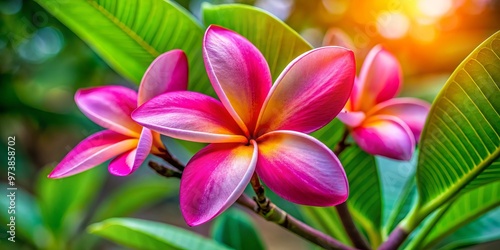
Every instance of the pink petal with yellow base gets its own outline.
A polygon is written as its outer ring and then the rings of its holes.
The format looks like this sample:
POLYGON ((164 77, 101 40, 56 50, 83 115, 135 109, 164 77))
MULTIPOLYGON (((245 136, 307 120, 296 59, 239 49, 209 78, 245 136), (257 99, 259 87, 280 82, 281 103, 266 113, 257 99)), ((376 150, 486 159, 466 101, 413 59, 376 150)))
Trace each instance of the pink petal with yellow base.
POLYGON ((188 77, 188 66, 186 54, 181 50, 173 50, 162 54, 154 60, 146 71, 140 85, 138 92, 138 105, 141 105, 154 97, 169 91, 178 91, 187 89, 188 77))
POLYGON ((265 59, 258 49, 245 38, 233 31, 217 26, 211 25, 206 31, 203 43, 203 54, 208 75, 219 98, 229 112, 247 135, 254 130, 256 121, 258 117, 260 109, 271 87, 272 81, 269 68, 265 59))
POLYGON ((84 171, 94 167, 116 156, 132 149, 137 145, 137 140, 109 130, 105 130, 94 134, 85 139, 66 155, 64 159, 60 162, 48 176, 50 178, 61 178, 73 175, 84 171))
POLYGON ((247 140, 242 134, 241 130, 221 103, 217 100, 209 96, 194 92, 184 91, 166 93, 147 102, 139 107, 132 115, 133 119, 140 124, 153 130, 168 136, 180 139, 198 142, 210 143, 217 142, 246 142, 247 140))
POLYGON ((300 133, 292 131, 275 131, 267 134, 258 139, 259 153, 256 172, 257 170, 258 175, 269 188, 285 199, 292 202, 300 204, 316 206, 333 206, 344 202, 348 196, 348 184, 346 176, 342 166, 337 157, 323 144, 313 137, 300 133))
POLYGON ((389 115, 394 116, 402 120, 409 127, 413 134, 416 142, 418 142, 431 106, 430 104, 424 101, 414 98, 394 98, 381 103, 376 106, 371 110, 369 114, 370 116, 381 115, 389 115))
POLYGON ((131 119, 130 115, 137 106, 137 93, 134 91, 128 88, 120 86, 106 86, 104 87, 96 87, 78 90, 75 96, 75 101, 82 112, 90 119, 97 124, 103 127, 128 136, 135 137, 139 137, 143 127, 140 126, 131 119))
POLYGON ((257 145, 253 140, 251 145, 223 143, 225 144, 211 144, 200 151, 193 157, 187 165, 183 173, 180 186, 180 205, 182 214, 188 225, 195 226, 203 223, 213 218, 225 210, 236 201, 243 192, 250 180, 254 172, 257 160, 257 145))
POLYGON ((370 154, 383 156, 394 159, 407 161, 410 160, 413 154, 415 146, 415 139, 409 127, 401 120, 394 116, 382 115, 370 117, 362 125, 356 128, 352 131, 352 135, 357 144, 365 151, 370 154))
POLYGON ((121 176, 125 176, 129 175, 135 171, 144 161, 149 154, 151 150, 152 145, 153 141, 153 136, 151 130, 144 127, 136 148, 119 156, 111 161, 108 167, 109 172, 114 175, 121 176))
POLYGON ((361 69, 356 88, 355 96, 352 96, 352 104, 353 110, 368 112, 370 108, 379 103, 395 97, 398 93, 401 86, 402 78, 402 71, 398 61, 394 56, 382 48, 382 46, 378 45, 373 48, 369 53, 366 58, 361 69))
POLYGON ((342 110, 348 99, 352 88, 355 75, 355 63, 352 51, 339 47, 322 47, 303 54, 289 64, 278 78, 272 88, 263 106, 255 134, 259 135, 276 130, 292 130, 307 133, 317 130, 329 122, 342 110))

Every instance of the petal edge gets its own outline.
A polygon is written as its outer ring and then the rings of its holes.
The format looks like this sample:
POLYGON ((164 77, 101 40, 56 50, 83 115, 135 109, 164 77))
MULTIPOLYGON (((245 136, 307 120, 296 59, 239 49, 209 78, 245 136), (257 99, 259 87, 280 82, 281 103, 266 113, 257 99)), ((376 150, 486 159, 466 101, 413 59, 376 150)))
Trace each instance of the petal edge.
POLYGON ((220 214, 236 201, 243 192, 250 180, 254 172, 257 159, 257 146, 254 141, 250 147, 243 144, 211 144, 200 151, 193 157, 187 165, 181 180, 180 191, 180 205, 183 216, 189 226, 195 226, 204 223, 220 214), (216 164, 206 164, 209 163, 218 163, 216 164))
POLYGON ((348 196, 349 190, 346 174, 340 162, 333 152, 322 143, 316 139, 308 135, 293 131, 275 131, 265 135, 258 139, 259 151, 258 161, 256 170, 259 176, 268 187, 283 198, 292 202, 300 204, 316 206, 333 206, 345 202, 348 196))

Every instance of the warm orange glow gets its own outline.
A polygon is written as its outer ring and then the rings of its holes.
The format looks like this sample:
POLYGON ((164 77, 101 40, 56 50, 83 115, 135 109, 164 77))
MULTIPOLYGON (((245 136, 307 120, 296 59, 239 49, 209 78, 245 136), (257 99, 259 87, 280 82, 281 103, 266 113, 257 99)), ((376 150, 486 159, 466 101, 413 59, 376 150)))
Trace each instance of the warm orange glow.
POLYGON ((400 12, 385 12, 380 14, 377 20, 377 28, 380 34, 385 37, 391 39, 396 39, 401 38, 405 36, 409 30, 410 26, 410 22, 407 16, 400 12))
POLYGON ((418 9, 422 12, 422 14, 432 17, 440 17, 448 13, 451 9, 453 5, 452 0, 419 0, 417 4, 418 9))
POLYGON ((414 27, 413 27, 411 31, 411 36, 416 40, 422 43, 431 43, 436 37, 437 33, 436 29, 434 25, 419 25, 414 27))

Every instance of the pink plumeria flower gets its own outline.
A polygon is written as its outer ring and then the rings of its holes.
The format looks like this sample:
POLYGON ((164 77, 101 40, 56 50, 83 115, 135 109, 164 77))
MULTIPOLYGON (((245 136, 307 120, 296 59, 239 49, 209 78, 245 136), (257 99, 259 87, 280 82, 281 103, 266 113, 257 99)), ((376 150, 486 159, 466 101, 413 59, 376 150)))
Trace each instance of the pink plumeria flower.
POLYGON ((75 96, 75 101, 82 112, 95 123, 107 129, 89 136, 68 153, 49 175, 50 178, 60 178, 70 176, 92 168, 114 157, 109 166, 109 172, 115 175, 122 176, 129 175, 141 165, 150 152, 157 153, 164 148, 159 134, 141 126, 131 119, 131 113, 139 106, 150 99, 158 95, 169 91, 186 90, 187 86, 188 74, 187 58, 182 50, 173 50, 159 56, 148 68, 141 82, 138 93, 131 89, 121 86, 110 86, 96 87, 79 90, 75 96))
POLYGON ((337 117, 348 126, 355 141, 363 150, 371 154, 399 160, 410 160, 423 128, 430 106, 427 102, 413 98, 393 98, 398 94, 402 81, 402 75, 401 68, 396 58, 380 46, 376 46, 368 54, 361 69, 359 77, 356 81, 349 100, 344 109, 337 117))
POLYGON ((239 34, 218 26, 210 26, 206 32, 203 44, 203 53, 207 72, 220 101, 209 96, 198 93, 185 91, 164 94, 146 103, 132 114, 134 120, 146 127, 172 137, 197 142, 212 143, 197 153, 188 163, 182 177, 180 187, 180 207, 187 224, 191 226, 202 224, 218 215, 238 199, 256 171, 258 175, 268 187, 282 197, 294 203, 319 206, 331 206, 344 202, 348 195, 348 183, 343 169, 337 157, 321 142, 306 134, 324 126, 338 114, 348 99, 355 76, 355 65, 352 51, 338 47, 323 47, 304 53, 287 66, 273 85, 269 68, 263 56, 256 47, 239 34))

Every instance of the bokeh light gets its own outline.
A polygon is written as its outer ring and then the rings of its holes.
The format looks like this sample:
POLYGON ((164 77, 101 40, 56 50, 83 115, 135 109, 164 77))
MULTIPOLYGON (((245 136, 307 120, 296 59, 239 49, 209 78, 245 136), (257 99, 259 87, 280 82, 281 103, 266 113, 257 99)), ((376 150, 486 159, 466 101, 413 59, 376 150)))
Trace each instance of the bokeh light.
POLYGON ((417 5, 419 10, 425 15, 432 17, 440 17, 444 15, 449 12, 453 5, 452 0, 418 0, 418 1, 417 5))
POLYGON ((377 20, 377 29, 381 35, 387 38, 392 39, 396 39, 404 37, 408 33, 410 26, 410 21, 407 16, 400 12, 387 12, 380 14, 377 20))

